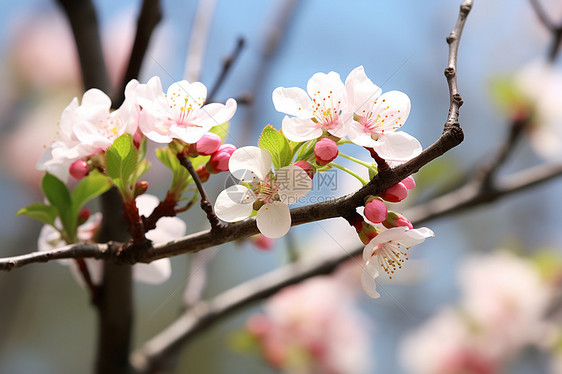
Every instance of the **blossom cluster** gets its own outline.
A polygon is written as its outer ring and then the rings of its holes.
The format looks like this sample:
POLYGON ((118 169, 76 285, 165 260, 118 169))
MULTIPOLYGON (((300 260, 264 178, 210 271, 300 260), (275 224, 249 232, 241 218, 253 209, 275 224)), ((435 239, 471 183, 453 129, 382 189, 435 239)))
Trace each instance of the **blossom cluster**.
MULTIPOLYGON (((359 66, 350 73, 344 83, 336 72, 314 74, 308 82, 306 91, 297 87, 280 87, 274 90, 272 97, 275 109, 286 114, 280 131, 269 125, 264 128, 257 146, 238 147, 223 143, 228 130, 228 122, 236 112, 236 100, 229 99, 224 103, 206 103, 207 88, 201 83, 182 81, 174 83, 164 92, 160 79, 154 76, 144 84, 132 79, 125 89, 125 100, 119 108, 113 110, 110 98, 100 90, 90 89, 84 94, 80 103, 75 97, 61 115, 57 137, 38 162, 36 167, 59 179, 58 183, 49 176, 42 186, 50 204, 30 206, 23 213, 39 219, 52 227, 51 235, 58 233, 61 241, 71 243, 81 240, 95 240, 95 236, 84 237, 80 232, 78 212, 87 201, 110 187, 101 180, 105 175, 110 183, 117 187, 123 200, 124 217, 135 242, 146 240, 145 234, 155 229, 155 223, 163 217, 175 215, 182 210, 178 205, 184 193, 197 177, 203 183, 213 174, 229 170, 236 183, 228 187, 217 196, 214 207, 215 216, 226 222, 237 222, 254 216, 258 230, 267 238, 280 238, 292 227, 290 204, 296 203, 312 190, 314 175, 335 167, 356 176, 364 185, 369 182, 334 161, 339 155, 367 168, 371 177, 378 173, 378 164, 381 160, 394 166, 407 161, 421 153, 421 145, 414 137, 400 130, 409 116, 411 103, 407 95, 398 91, 383 92, 366 75, 363 67, 359 66), (136 200, 148 190, 148 182, 139 179, 151 165, 146 159, 147 141, 165 145, 157 150, 156 155, 173 173, 173 181, 165 199, 157 204, 153 213, 140 213, 136 200), (339 151, 344 144, 354 144, 368 150, 375 162, 358 160, 339 151), (86 199, 76 198, 65 186, 70 176, 80 181, 76 189, 90 191, 86 199), (56 196, 59 192, 69 196, 71 208, 67 208, 56 196), (196 175, 191 175, 181 162, 186 159, 196 168, 196 175)), ((415 186, 414 178, 409 177, 376 196, 366 196, 364 214, 346 218, 365 245, 363 285, 369 296, 378 297, 374 280, 380 267, 390 275, 403 265, 410 247, 433 235, 432 231, 426 228, 415 229, 402 214, 387 209, 387 204, 401 202, 415 186)))

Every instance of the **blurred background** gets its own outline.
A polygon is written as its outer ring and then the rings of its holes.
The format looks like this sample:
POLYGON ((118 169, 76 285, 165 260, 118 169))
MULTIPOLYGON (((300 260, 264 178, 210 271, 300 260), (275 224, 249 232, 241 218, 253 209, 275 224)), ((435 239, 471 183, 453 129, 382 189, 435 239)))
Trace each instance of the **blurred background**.
MULTIPOLYGON (((188 76, 211 87, 218 77, 224 59, 232 53, 239 37, 246 43, 217 96, 217 101, 252 96, 251 105, 241 104, 231 122, 228 142, 237 146, 255 145, 262 127, 269 123, 279 129, 284 115, 274 110, 270 95, 277 86, 304 86, 315 72, 337 71, 344 79, 351 70, 362 64, 368 76, 385 91, 399 90, 409 94, 413 109, 403 129, 419 139, 425 148, 439 137, 449 109, 448 90, 443 71, 447 63, 448 48, 445 39, 456 23, 460 1, 352 1, 313 0, 291 1, 201 1, 162 0, 164 18, 155 32, 139 79, 142 83, 157 74, 165 86, 188 76), (194 40, 204 41, 199 72, 195 63, 185 69, 187 55, 193 58, 194 40), (192 34, 198 10, 210 17, 207 31, 204 26, 192 34)), ((370 299, 359 291, 359 271, 351 288, 353 313, 340 318, 356 319, 348 325, 335 314, 332 323, 357 329, 358 361, 343 373, 562 373, 556 369, 556 336, 522 347, 504 347, 508 353, 495 363, 474 357, 472 342, 468 353, 438 368, 432 367, 450 342, 469 341, 462 321, 450 328, 435 319, 460 307, 470 311, 473 293, 485 298, 486 292, 473 289, 484 279, 483 289, 504 282, 515 305, 545 303, 538 295, 549 283, 534 273, 539 252, 561 253, 560 217, 562 180, 556 179, 497 202, 426 223, 437 235, 412 250, 411 259, 395 280, 381 279, 381 299, 370 299), (526 284, 494 279, 494 275, 512 273, 515 280, 530 279, 526 284), (420 338, 430 321, 437 325, 427 330, 436 342, 429 343, 420 338), (457 331, 457 339, 437 332, 457 331), (421 353, 417 350, 435 344, 434 350, 421 353), (476 253, 483 268, 473 264, 476 253), (491 261, 505 255, 507 260, 491 261), (515 262, 514 268, 501 268, 515 262)), ((40 225, 25 217, 14 217, 19 208, 42 199, 39 184, 42 174, 33 168, 43 150, 54 137, 60 113, 75 96, 81 96, 80 72, 69 24, 55 3, 43 0, 3 1, 0 14, 0 171, 1 257, 35 251, 40 225)), ((528 66, 545 60, 552 39, 527 0, 476 1, 467 23, 460 47, 458 69, 459 88, 464 100, 460 119, 466 135, 462 144, 418 173, 416 191, 399 210, 459 185, 475 170, 490 161, 509 131, 512 114, 499 106, 491 88, 497 78, 515 76, 528 66)), ((86 291, 76 284, 67 268, 55 263, 33 265, 0 275, 0 331, 0 373, 69 373, 89 371, 94 361, 96 316, 86 291)), ((277 240, 271 250, 263 251, 246 242, 209 249, 208 282, 203 296, 209 297, 260 274, 276 268, 289 260, 287 248, 295 248, 303 258, 322 252, 348 251, 361 245, 355 231, 341 218, 296 227, 289 238, 277 240)), ((257 312, 270 313, 275 304, 257 305, 224 321, 195 338, 181 353, 177 372, 208 373, 277 373, 260 354, 239 343, 247 318, 257 312)), ((136 284, 135 348, 169 324, 181 310, 183 289, 188 279, 189 255, 172 258, 173 277, 161 286, 136 284)), ((140 1, 94 1, 98 11, 105 59, 114 85, 123 73, 132 42, 140 1)), ((550 160, 525 135, 499 175, 506 175, 550 160)), ((152 194, 164 197, 169 172, 155 161, 147 176, 152 194)), ((359 188, 358 182, 338 173, 336 191, 317 191, 317 195, 339 196, 359 188)), ((180 216, 187 222, 189 233, 204 229, 204 216, 196 209, 180 216)), ((562 22, 562 2, 553 0, 541 2, 553 22, 562 22)), ((221 174, 208 181, 210 196, 215 198, 225 185, 221 174)), ((343 152, 367 159, 368 153, 351 146, 343 152)), ((543 261, 555 265, 555 254, 543 261)), ((475 301, 477 307, 491 301, 475 301)), ((360 271, 360 262, 350 264, 360 271)), ((313 294, 329 291, 322 287, 313 294)))

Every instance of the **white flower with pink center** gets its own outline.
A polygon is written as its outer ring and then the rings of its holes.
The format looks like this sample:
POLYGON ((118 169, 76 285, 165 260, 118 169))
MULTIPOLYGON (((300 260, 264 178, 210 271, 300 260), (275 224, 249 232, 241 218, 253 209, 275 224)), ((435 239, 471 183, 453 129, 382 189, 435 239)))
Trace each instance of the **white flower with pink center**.
POLYGON ((377 299, 380 295, 376 290, 375 278, 379 276, 378 268, 382 268, 391 278, 395 271, 402 268, 402 264, 408 259, 408 251, 410 247, 422 243, 426 238, 434 236, 433 231, 427 228, 411 229, 407 227, 401 226, 388 229, 382 232, 370 241, 363 250, 363 259, 365 263, 362 276, 362 284, 365 291, 368 295, 377 299))
MULTIPOLYGON (((77 104, 79 100, 75 97, 62 113, 56 140, 52 144, 44 153, 36 165, 37 169, 46 171, 66 182, 68 178, 70 165, 76 161, 93 155, 109 148, 115 139, 125 133, 135 134, 138 126, 138 107, 129 100, 125 101, 119 109, 111 112, 111 100, 106 94, 97 89, 90 89, 84 93, 81 104, 77 104)), ((126 87, 126 94, 129 94, 136 84, 132 82, 126 87)))
POLYGON ((312 180, 303 169, 295 165, 290 165, 279 169, 275 173, 271 171, 272 160, 269 151, 256 147, 249 146, 238 149, 230 156, 229 170, 236 179, 240 180, 240 184, 232 186, 221 192, 217 198, 215 205, 215 213, 222 221, 234 222, 249 218, 253 210, 257 210, 256 220, 257 226, 261 233, 270 238, 278 238, 284 236, 291 227, 291 218, 288 205, 296 202, 310 191, 312 187, 312 180))
POLYGON ((283 134, 292 141, 301 142, 318 138, 327 132, 339 138, 346 137, 348 124, 352 117, 352 113, 348 108, 347 95, 345 87, 339 75, 334 72, 326 73, 316 73, 309 80, 307 86, 308 93, 299 87, 279 87, 274 90, 272 97, 276 111, 285 113, 294 117, 285 116, 282 123, 283 134))
POLYGON ((172 84, 164 95, 160 78, 155 76, 149 80, 147 84, 139 84, 134 93, 135 100, 142 108, 139 127, 145 136, 158 143, 169 143, 174 139, 179 139, 187 143, 195 143, 212 127, 226 122, 231 119, 235 112, 237 105, 235 99, 228 99, 226 104, 213 103, 204 105, 207 94, 207 89, 201 82, 190 83, 184 80, 172 84))
POLYGON ((363 66, 359 66, 348 75, 345 84, 349 102, 353 115, 353 120, 349 127, 347 135, 352 142, 360 146, 372 148, 377 152, 379 156, 388 161, 406 161, 421 153, 422 148, 417 139, 402 131, 394 131, 401 127, 409 116, 411 105, 407 95, 398 91, 391 91, 381 95, 382 90, 377 86, 366 76, 363 66))

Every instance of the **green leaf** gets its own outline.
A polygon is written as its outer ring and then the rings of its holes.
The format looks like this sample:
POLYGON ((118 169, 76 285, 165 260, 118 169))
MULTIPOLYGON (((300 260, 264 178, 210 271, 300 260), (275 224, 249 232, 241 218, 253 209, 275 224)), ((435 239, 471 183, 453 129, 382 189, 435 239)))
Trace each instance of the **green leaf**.
POLYGON ((137 151, 133 143, 132 136, 129 134, 123 134, 115 140, 111 147, 106 152, 106 167, 107 173, 124 196, 128 196, 131 195, 134 182, 131 177, 134 175, 137 168, 137 151))
POLYGON ((64 183, 53 175, 46 173, 41 183, 41 187, 45 195, 51 206, 57 209, 60 218, 64 229, 69 235, 73 236, 76 228, 76 218, 72 213, 72 202, 70 192, 64 183))
POLYGON ((290 164, 292 159, 292 150, 286 138, 277 130, 270 125, 267 125, 263 130, 257 145, 261 148, 269 151, 271 155, 273 163, 276 169, 279 169, 290 164))
POLYGON ((40 203, 36 203, 28 206, 19 210, 15 216, 22 215, 22 214, 42 222, 49 225, 54 226, 54 222, 58 214, 58 210, 52 206, 40 203))
POLYGON ((87 202, 104 193, 111 187, 111 183, 107 177, 96 170, 94 170, 86 177, 81 180, 74 189, 71 194, 73 216, 77 217, 80 210, 87 202))
POLYGON ((229 127, 229 123, 228 121, 224 123, 213 127, 208 131, 218 135, 221 139, 223 143, 224 143, 228 134, 229 127))
MULTIPOLYGON (((172 171, 173 175, 172 183, 170 189, 175 191, 180 194, 184 192, 192 181, 192 179, 187 169, 182 166, 174 152, 167 147, 156 149, 156 155, 161 162, 172 171)), ((210 156, 199 156, 192 159, 191 160, 194 167, 195 168, 209 160, 210 156)))
POLYGON ((311 140, 306 142, 302 145, 298 151, 296 161, 304 160, 309 161, 314 160, 314 148, 317 142, 317 140, 311 140))

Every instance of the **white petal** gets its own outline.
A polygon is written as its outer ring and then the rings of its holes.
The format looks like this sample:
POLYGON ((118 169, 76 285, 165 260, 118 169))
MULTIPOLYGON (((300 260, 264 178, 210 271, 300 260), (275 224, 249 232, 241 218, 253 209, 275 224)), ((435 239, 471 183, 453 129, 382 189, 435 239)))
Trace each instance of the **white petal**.
POLYGON ((147 233, 146 237, 151 240, 155 243, 160 243, 169 241, 174 240, 181 237, 185 235, 186 231, 186 223, 178 217, 163 217, 158 220, 155 228, 147 233))
POLYGON ((270 153, 266 150, 253 146, 246 146, 238 149, 234 151, 229 161, 229 169, 235 178, 245 181, 258 180, 263 180, 269 172, 271 168, 272 162, 270 153))
POLYGON ((81 107, 104 108, 108 114, 111 106, 111 100, 103 91, 93 88, 86 91, 83 96, 81 103, 81 107))
POLYGON ((233 116, 237 108, 237 104, 235 100, 231 98, 227 100, 226 105, 218 103, 214 103, 208 104, 204 106, 198 111, 196 116, 193 122, 204 127, 211 127, 215 126, 220 125, 230 120, 233 116))
POLYGON ((309 80, 307 86, 307 91, 310 97, 320 99, 329 97, 330 95, 334 102, 341 101, 346 101, 347 95, 345 91, 345 87, 341 79, 339 74, 332 71, 327 74, 323 73, 315 73, 309 80))
MULTIPOLYGON (((378 129, 386 132, 394 131, 403 125, 409 116, 411 105, 409 97, 405 93, 398 91, 389 91, 381 96, 376 100, 376 104, 373 104, 371 111, 374 117, 380 116, 380 119, 384 120, 384 123, 378 129)), ((359 115, 364 116, 366 113, 358 112, 359 115)))
POLYGON ((179 126, 176 124, 172 124, 170 127, 170 133, 172 137, 180 139, 185 142, 189 144, 195 143, 209 130, 213 126, 179 126))
POLYGON ((370 297, 375 298, 379 298, 380 294, 376 290, 376 284, 375 280, 379 275, 375 262, 367 261, 363 269, 361 279, 362 286, 364 290, 370 297))
POLYGON ((242 220, 248 218, 251 214, 253 210, 253 203, 255 200, 255 195, 246 187, 239 185, 234 185, 221 192, 218 196, 215 203, 215 212, 218 218, 227 222, 233 222, 242 220))
POLYGON ((386 243, 390 241, 400 241, 406 237, 406 232, 408 231, 408 227, 400 226, 389 229, 383 231, 369 242, 366 246, 363 252, 363 260, 368 261, 372 255, 373 251, 381 244, 386 243))
POLYGON ((256 216, 256 223, 259 230, 264 236, 275 239, 284 236, 289 230, 291 226, 291 217, 289 208, 287 204, 280 202, 272 202, 274 203, 265 204, 260 208, 256 216))
POLYGON ((135 199, 138 211, 140 215, 149 216, 152 212, 159 204, 159 200, 156 196, 149 194, 144 194, 139 196, 135 199))
POLYGON ((348 96, 349 104, 353 111, 361 115, 365 115, 381 94, 382 90, 369 79, 365 74, 363 66, 359 66, 350 73, 346 79, 345 84, 348 96))
POLYGON ((160 284, 164 282, 170 278, 171 274, 171 264, 168 258, 157 260, 147 264, 140 263, 133 266, 133 278, 138 281, 145 283, 152 284, 160 284))
POLYGON ((349 127, 347 137, 355 144, 365 147, 372 147, 376 146, 376 142, 371 136, 371 132, 358 122, 354 121, 349 127))
POLYGON ((207 89, 205 85, 199 82, 190 83, 186 80, 182 80, 174 83, 168 88, 167 93, 168 102, 172 105, 175 104, 175 108, 179 111, 182 106, 188 108, 191 106, 197 109, 201 107, 206 99, 207 89))
POLYGON ((296 203, 299 199, 307 194, 312 188, 313 181, 303 169, 295 165, 289 165, 278 170, 276 174, 276 181, 280 200, 286 204, 291 204, 296 203))
POLYGON ((379 156, 386 160, 393 161, 407 161, 420 154, 422 150, 421 144, 419 142, 416 138, 402 131, 395 132, 386 133, 379 138, 373 146, 373 147, 379 156))
POLYGON ((278 87, 273 91, 272 98, 275 108, 277 111, 301 118, 312 118, 312 102, 306 91, 300 88, 296 87, 284 88, 286 87, 278 87))
POLYGON ((144 135, 151 140, 157 143, 170 143, 173 139, 170 133, 169 127, 173 123, 168 121, 166 122, 156 118, 148 110, 144 109, 140 112, 139 128, 144 135))
POLYGON ((310 140, 318 138, 323 135, 322 129, 316 126, 316 124, 310 118, 302 119, 294 117, 293 118, 285 116, 282 122, 282 126, 283 134, 290 140, 297 142, 301 142, 310 140))
POLYGON ((338 120, 339 124, 333 128, 328 130, 329 133, 335 136, 340 138, 344 138, 348 134, 349 128, 353 120, 353 114, 351 111, 343 110, 338 120))

